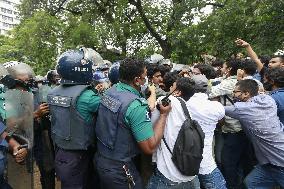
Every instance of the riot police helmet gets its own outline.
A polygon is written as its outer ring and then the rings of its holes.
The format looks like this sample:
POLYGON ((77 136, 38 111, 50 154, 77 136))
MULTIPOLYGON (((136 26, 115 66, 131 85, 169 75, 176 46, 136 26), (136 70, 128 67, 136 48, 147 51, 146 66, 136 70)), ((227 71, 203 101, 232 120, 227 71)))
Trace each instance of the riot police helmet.
POLYGON ((118 62, 120 61, 116 62, 111 66, 109 70, 108 77, 111 83, 114 84, 118 83, 119 81, 119 72, 120 62, 118 62))
POLYGON ((96 64, 97 55, 93 49, 87 48, 81 48, 78 50, 69 50, 60 55, 58 59, 56 69, 58 73, 61 77, 61 79, 60 83, 65 84, 87 84, 91 83, 93 77, 92 70, 93 65, 97 65, 96 64))

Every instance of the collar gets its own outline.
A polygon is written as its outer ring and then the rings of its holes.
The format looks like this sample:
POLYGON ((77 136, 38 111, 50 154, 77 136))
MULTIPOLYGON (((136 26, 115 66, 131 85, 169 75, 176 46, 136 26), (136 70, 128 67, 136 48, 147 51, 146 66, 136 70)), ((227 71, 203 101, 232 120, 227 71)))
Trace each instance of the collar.
POLYGON ((270 96, 272 94, 274 94, 278 92, 284 92, 284 88, 279 88, 270 92, 270 96))
POLYGON ((141 96, 140 92, 133 87, 125 83, 120 82, 116 84, 116 88, 120 91, 128 91, 139 96, 140 98, 141 96))
POLYGON ((206 93, 202 93, 198 92, 200 93, 196 93, 190 98, 194 97, 192 98, 196 98, 204 100, 208 100, 208 95, 206 93))

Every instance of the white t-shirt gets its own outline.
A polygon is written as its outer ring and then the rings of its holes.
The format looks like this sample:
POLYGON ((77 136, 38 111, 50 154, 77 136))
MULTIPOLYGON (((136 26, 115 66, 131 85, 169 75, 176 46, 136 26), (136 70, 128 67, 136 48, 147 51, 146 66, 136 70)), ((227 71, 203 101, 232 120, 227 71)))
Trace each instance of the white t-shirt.
POLYGON ((203 158, 200 165, 199 174, 208 174, 210 173, 217 167, 212 153, 213 152, 212 145, 213 145, 214 131, 219 120, 220 120, 225 116, 225 112, 224 108, 222 104, 216 101, 212 101, 208 100, 208 98, 207 94, 201 93, 195 93, 186 103, 187 106, 192 119, 196 120, 198 122, 202 129, 205 134, 203 154, 203 158))
MULTIPOLYGON (((173 182, 179 182, 177 183, 186 182, 193 180, 195 176, 186 176, 181 174, 178 170, 173 163, 171 159, 172 155, 171 154, 166 147, 164 142, 161 139, 161 142, 153 156, 153 161, 157 162, 157 167, 158 169, 165 177, 173 182)), ((164 134, 165 140, 166 140, 168 145, 172 152, 177 137, 180 129, 182 125, 185 120, 185 117, 181 106, 179 101, 176 97, 170 96, 169 99, 171 100, 171 104, 172 108, 168 116, 166 123, 164 134)), ((158 119, 159 116, 159 112, 156 108, 152 113, 151 119, 153 123, 158 119)), ((162 99, 164 97, 159 97, 158 101, 162 99)))
MULTIPOLYGON (((214 133, 215 128, 218 121, 224 117, 225 113, 223 106, 218 102, 209 101, 207 95, 202 93, 197 93, 186 103, 192 119, 202 123, 199 123, 203 130, 205 134, 205 145, 203 153, 203 158, 200 169, 200 174, 207 174, 212 172, 216 168, 216 164, 213 157, 212 152, 212 145, 214 133)), ((180 173, 177 169, 173 163, 171 159, 172 156, 166 147, 162 140, 161 143, 157 149, 153 157, 153 161, 156 161, 158 170, 162 173, 165 177, 174 182, 186 182, 190 181, 195 177, 189 176, 185 176, 180 173)), ((167 142, 169 147, 172 151, 177 137, 179 132, 182 125, 185 120, 185 116, 180 103, 178 99, 170 95, 171 104, 172 108, 168 116, 164 133, 164 136, 167 142)), ((152 119, 153 124, 157 120, 159 116, 159 111, 155 109, 152 113, 152 119)), ((159 97, 158 101, 163 98, 164 97, 159 97)))

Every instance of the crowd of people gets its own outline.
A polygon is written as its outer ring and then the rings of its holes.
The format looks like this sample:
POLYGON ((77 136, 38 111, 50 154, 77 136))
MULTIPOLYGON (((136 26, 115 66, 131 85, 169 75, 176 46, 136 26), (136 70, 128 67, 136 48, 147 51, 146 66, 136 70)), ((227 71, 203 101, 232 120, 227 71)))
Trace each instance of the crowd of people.
MULTIPOLYGON (((6 177, 7 152, 10 151, 16 161, 11 163, 30 165, 26 159, 34 159, 40 171, 42 189, 54 189, 56 177, 60 182, 63 189, 138 189, 142 188, 155 189, 240 189, 244 188, 255 189, 263 189, 284 188, 284 55, 258 57, 249 43, 241 39, 236 39, 235 44, 246 51, 247 57, 242 54, 223 60, 211 56, 202 62, 191 65, 176 66, 168 59, 156 54, 145 60, 129 58, 112 63, 108 61, 98 62, 98 53, 91 49, 87 48, 66 51, 59 56, 55 70, 50 70, 45 77, 35 76, 31 67, 22 62, 10 62, 0 65, 1 96, 0 105, 1 120, 0 125, 0 189, 10 189, 13 181, 6 177), (24 118, 16 113, 10 113, 9 105, 12 94, 17 94, 14 104, 25 96, 32 96, 33 105, 28 112, 26 104, 24 118), (27 118, 33 121, 27 128, 27 118), (197 153, 201 151, 201 158, 197 153)), ((23 106, 24 100, 20 100, 19 109, 23 106)), ((33 172, 27 168, 28 174, 33 172)))

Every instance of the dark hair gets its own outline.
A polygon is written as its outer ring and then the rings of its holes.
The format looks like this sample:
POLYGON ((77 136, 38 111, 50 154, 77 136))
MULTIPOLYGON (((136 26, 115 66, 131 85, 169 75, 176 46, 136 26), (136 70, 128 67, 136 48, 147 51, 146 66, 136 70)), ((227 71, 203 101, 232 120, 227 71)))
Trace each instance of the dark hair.
POLYGON ((154 74, 158 72, 160 72, 160 70, 158 64, 149 64, 146 66, 147 70, 147 75, 149 79, 152 79, 154 74))
POLYGON ((181 97, 186 101, 187 101, 194 95, 195 91, 195 83, 192 79, 185 77, 181 77, 183 78, 179 78, 176 82, 176 89, 180 91, 181 91, 181 97))
POLYGON ((267 69, 269 70, 265 73, 265 77, 270 81, 273 81, 275 86, 279 88, 283 88, 284 86, 284 68, 270 68, 272 69, 267 69))
POLYGON ((127 59, 122 60, 120 64, 119 73, 119 77, 121 81, 124 81, 129 82, 133 81, 135 77, 138 77, 142 75, 144 71, 145 66, 145 62, 142 60, 135 59, 129 58, 125 58, 127 59))
POLYGON ((257 69, 257 66, 255 62, 251 60, 245 60, 243 64, 242 63, 242 68, 245 72, 246 74, 251 76, 255 74, 257 69))
POLYGON ((215 70, 214 70, 213 66, 212 66, 208 64, 198 64, 194 66, 194 68, 198 68, 200 70, 201 74, 205 75, 208 80, 211 79, 217 78, 216 77, 217 75, 215 70))
POLYGON ((168 66, 164 65, 159 65, 159 69, 161 73, 161 76, 164 77, 166 73, 170 72, 171 70, 172 69, 168 66))
POLYGON ((217 60, 213 61, 211 65, 214 67, 222 67, 224 63, 224 61, 220 59, 215 59, 217 60))
POLYGON ((175 82, 180 78, 180 76, 177 71, 173 71, 175 72, 169 72, 164 75, 163 82, 165 86, 165 90, 167 93, 170 89, 170 88, 173 84, 175 82))
POLYGON ((249 79, 243 79, 245 80, 241 80, 237 82, 236 86, 238 86, 241 92, 248 92, 251 96, 255 96, 259 94, 258 93, 259 89, 258 84, 255 80, 249 79))
POLYGON ((269 62, 271 59, 271 57, 267 55, 260 55, 259 57, 260 61, 264 64, 264 66, 268 67, 269 62))
POLYGON ((281 62, 283 62, 284 64, 284 55, 276 55, 272 57, 275 58, 279 58, 281 62))
POLYGON ((227 61, 226 60, 226 64, 228 68, 231 68, 230 73, 231 76, 237 75, 237 70, 241 68, 242 66, 242 62, 243 64, 242 60, 238 59, 231 59, 227 61))

